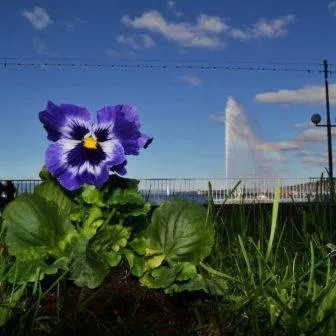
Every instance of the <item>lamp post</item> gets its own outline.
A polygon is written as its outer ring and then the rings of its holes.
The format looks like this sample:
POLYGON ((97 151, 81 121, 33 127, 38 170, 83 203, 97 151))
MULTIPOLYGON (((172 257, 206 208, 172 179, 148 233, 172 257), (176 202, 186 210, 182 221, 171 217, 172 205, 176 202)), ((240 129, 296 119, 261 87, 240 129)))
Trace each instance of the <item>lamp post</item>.
POLYGON ((323 65, 324 63, 324 76, 325 82, 326 104, 326 118, 327 116, 326 124, 322 125, 320 125, 321 119, 321 115, 317 114, 312 115, 311 120, 315 125, 317 127, 326 127, 327 129, 328 154, 329 178, 329 184, 331 200, 333 201, 334 199, 334 190, 333 169, 332 146, 331 129, 332 127, 336 127, 336 125, 332 125, 330 119, 330 113, 329 92, 328 74, 329 74, 328 68, 328 64, 327 60, 324 60, 323 65))

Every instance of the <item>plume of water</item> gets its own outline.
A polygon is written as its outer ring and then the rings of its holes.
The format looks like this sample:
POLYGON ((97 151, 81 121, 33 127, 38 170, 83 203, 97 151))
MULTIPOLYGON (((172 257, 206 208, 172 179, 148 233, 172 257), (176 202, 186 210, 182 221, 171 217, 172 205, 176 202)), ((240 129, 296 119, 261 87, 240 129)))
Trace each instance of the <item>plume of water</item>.
POLYGON ((225 165, 226 177, 228 180, 229 176, 229 164, 230 160, 231 138, 231 129, 229 120, 228 115, 230 110, 229 109, 227 105, 225 112, 225 165))
POLYGON ((225 152, 226 150, 225 159, 226 178, 238 178, 250 176, 260 176, 265 173, 269 175, 271 168, 270 170, 271 159, 267 156, 272 151, 270 147, 267 154, 264 148, 266 143, 262 141, 256 136, 255 132, 248 122, 244 111, 232 97, 229 97, 225 109, 225 152))

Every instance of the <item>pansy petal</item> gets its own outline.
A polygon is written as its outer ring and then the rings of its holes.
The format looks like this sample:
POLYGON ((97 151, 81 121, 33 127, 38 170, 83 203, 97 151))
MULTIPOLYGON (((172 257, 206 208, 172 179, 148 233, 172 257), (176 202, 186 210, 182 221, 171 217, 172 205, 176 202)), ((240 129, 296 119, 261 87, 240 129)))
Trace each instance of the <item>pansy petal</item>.
POLYGON ((103 123, 108 122, 106 123, 114 122, 116 116, 120 114, 126 119, 130 122, 135 123, 138 128, 142 125, 140 125, 140 120, 137 108, 132 105, 128 104, 121 104, 117 105, 111 106, 106 106, 97 112, 97 117, 98 123, 103 123))
POLYGON ((63 136, 63 130, 69 121, 80 122, 88 122, 90 119, 90 114, 85 108, 74 105, 68 104, 63 104, 58 106, 49 101, 45 110, 39 113, 39 118, 42 123, 48 134, 48 140, 52 141, 56 141, 63 136))
POLYGON ((98 124, 94 123, 92 127, 92 132, 95 136, 98 142, 104 142, 112 139, 113 137, 112 128, 111 124, 107 123, 102 124, 98 124))
POLYGON ((99 163, 97 161, 94 165, 91 161, 84 162, 79 169, 79 177, 81 181, 81 184, 87 183, 90 184, 94 184, 98 188, 102 187, 104 183, 108 180, 110 168, 118 165, 125 161, 124 152, 122 145, 117 141, 112 140, 101 144, 103 150, 105 155, 105 159, 99 163))
POLYGON ((98 124, 103 126, 109 123, 112 125, 112 132, 115 137, 120 141, 124 148, 126 156, 131 154, 136 155, 140 154, 139 153, 139 149, 142 147, 146 148, 152 140, 152 138, 141 134, 139 130, 140 126, 140 122, 138 113, 136 108, 132 105, 124 104, 125 105, 107 106, 102 109, 97 113, 98 124))
POLYGON ((127 164, 127 160, 124 161, 124 162, 118 165, 113 166, 110 170, 113 172, 115 172, 119 174, 120 175, 126 175, 127 173, 127 171, 125 167, 127 164))
POLYGON ((71 191, 74 191, 80 188, 84 184, 82 184, 78 175, 74 174, 70 171, 66 170, 68 171, 64 171, 64 173, 57 178, 57 179, 63 187, 71 191))
POLYGON ((97 166, 101 164, 107 159, 107 157, 103 149, 99 146, 95 149, 90 149, 83 146, 82 142, 79 142, 76 146, 67 152, 66 157, 67 162, 69 166, 79 169, 81 167, 85 164, 88 163, 93 166, 97 166))
POLYGON ((67 118, 75 120, 76 119, 84 120, 86 121, 90 121, 90 114, 88 110, 86 108, 79 106, 71 104, 61 104, 60 107, 63 112, 67 118))
POLYGON ((98 166, 92 166, 89 163, 79 175, 80 180, 82 185, 86 183, 86 184, 90 184, 94 185, 98 188, 101 188, 106 181, 107 181, 109 176, 108 169, 105 163, 102 167, 98 166))
POLYGON ((39 119, 48 133, 48 140, 53 141, 57 141, 60 137, 60 128, 64 125, 65 121, 65 117, 62 111, 59 106, 56 105, 49 101, 45 110, 40 112, 39 115, 39 119))
POLYGON ((65 125, 61 129, 61 133, 64 138, 66 138, 74 140, 79 140, 79 141, 83 140, 86 135, 90 132, 92 127, 91 122, 87 121, 78 120, 72 120, 68 119, 65 125))
POLYGON ((74 190, 80 188, 80 181, 75 171, 74 171, 69 167, 65 158, 66 152, 72 147, 76 146, 77 141, 72 144, 69 140, 67 143, 59 141, 54 143, 49 146, 46 152, 46 165, 49 172, 60 182, 62 186, 70 190, 74 190))
POLYGON ((148 136, 144 134, 140 134, 142 135, 138 138, 138 144, 140 148, 145 148, 145 149, 152 143, 153 139, 153 137, 148 136))
POLYGON ((119 107, 123 105, 117 105, 115 106, 105 106, 97 112, 97 118, 98 124, 110 124, 113 126, 115 122, 116 116, 120 111, 122 109, 119 107))
POLYGON ((107 164, 111 166, 121 164, 125 159, 125 154, 124 149, 121 143, 117 140, 108 140, 110 141, 106 141, 99 144, 104 152, 107 158, 107 164))

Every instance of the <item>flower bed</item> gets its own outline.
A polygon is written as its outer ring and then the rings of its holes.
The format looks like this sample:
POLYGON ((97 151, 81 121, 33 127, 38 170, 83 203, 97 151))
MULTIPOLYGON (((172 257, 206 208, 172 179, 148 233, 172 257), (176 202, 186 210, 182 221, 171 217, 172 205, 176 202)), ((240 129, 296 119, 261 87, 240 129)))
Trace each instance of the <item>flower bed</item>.
POLYGON ((334 257, 336 253, 334 219, 328 208, 318 205, 306 210, 295 205, 302 214, 302 227, 298 228, 289 221, 278 222, 280 188, 276 189, 272 213, 265 212, 262 205, 252 205, 247 212, 242 206, 234 208, 230 215, 222 216, 210 198, 207 208, 192 200, 174 199, 163 203, 153 210, 137 190, 138 181, 121 177, 126 171, 126 155, 138 155, 140 149, 148 146, 154 139, 141 133, 139 119, 136 109, 128 104, 106 107, 98 111, 98 123, 90 121, 88 110, 81 107, 65 104, 57 106, 49 102, 46 109, 40 113, 40 118, 52 143, 46 151, 46 166, 39 172, 43 182, 35 188, 32 195, 21 195, 7 205, 1 219, 0 271, 0 328, 4 335, 242 335, 336 335, 336 276, 334 257))

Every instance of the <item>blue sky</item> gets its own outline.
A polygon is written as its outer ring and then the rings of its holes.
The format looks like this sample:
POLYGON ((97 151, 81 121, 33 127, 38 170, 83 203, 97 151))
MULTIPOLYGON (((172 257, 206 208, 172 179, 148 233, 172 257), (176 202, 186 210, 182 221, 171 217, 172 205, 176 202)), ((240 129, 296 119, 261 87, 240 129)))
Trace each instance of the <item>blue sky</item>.
MULTIPOLYGON (((45 132, 38 119, 38 114, 50 99, 57 104, 66 102, 86 106, 94 113, 102 106, 123 103, 132 103, 139 108, 144 133, 154 136, 154 143, 138 157, 129 157, 128 176, 143 178, 158 177, 224 177, 229 166, 229 176, 271 176, 302 177, 319 176, 327 165, 326 146, 326 129, 309 126, 310 115, 317 112, 325 116, 322 74, 317 73, 222 71, 189 70, 101 69, 8 66, 0 69, 1 130, 0 137, 0 178, 36 177, 44 161, 44 153, 48 145, 45 132), (226 164, 226 149, 230 150, 229 165, 226 164), (225 137, 229 138, 230 145, 225 147, 225 137)), ((261 64, 287 62, 300 64, 280 64, 281 67, 317 67, 306 63, 320 63, 325 58, 335 64, 336 49, 333 33, 336 27, 336 1, 304 1, 274 0, 238 1, 206 0, 144 1, 131 0, 117 1, 51 1, 7 0, 2 5, 0 15, 0 57, 40 60, 66 60, 83 63, 117 63, 123 60, 130 64, 146 60, 148 64, 177 64, 185 60, 194 65, 198 62, 208 65, 229 61, 228 65, 261 64)), ((336 104, 336 82, 333 75, 330 82, 333 121, 335 116, 333 109, 336 104)))

